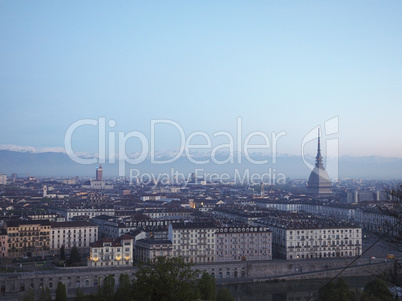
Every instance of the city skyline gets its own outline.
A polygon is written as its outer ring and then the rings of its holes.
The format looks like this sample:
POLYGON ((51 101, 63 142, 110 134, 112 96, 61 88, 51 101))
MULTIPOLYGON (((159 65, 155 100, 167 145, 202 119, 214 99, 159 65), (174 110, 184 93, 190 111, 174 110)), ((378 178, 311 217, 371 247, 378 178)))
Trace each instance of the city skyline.
MULTIPOLYGON (((0 96, 3 106, 0 114, 3 130, 0 136, 1 149, 64 151, 66 132, 73 123, 85 119, 115 121, 115 126, 107 128, 110 133, 140 131, 149 139, 152 120, 166 119, 180 124, 187 136, 200 130, 212 137, 214 133, 224 130, 236 136, 237 120, 241 117, 244 136, 258 130, 267 134, 285 132, 277 148, 278 154, 300 155, 303 138, 316 127, 333 118, 339 118, 338 142, 340 156, 374 156, 402 158, 401 124, 399 114, 401 110, 402 48, 401 39, 400 2, 374 3, 362 2, 322 3, 311 1, 300 3, 275 3, 269 2, 218 4, 213 2, 173 3, 155 3, 123 2, 118 5, 111 5, 105 2, 81 3, 79 8, 69 3, 50 2, 36 3, 1 2, 0 14, 0 96)), ((75 133, 72 143, 77 153, 98 153, 99 144, 96 127, 86 126, 75 133)), ((157 137, 156 151, 165 152, 178 149, 176 130, 165 129, 157 137)), ((315 156, 315 141, 308 153, 315 156)), ((138 152, 134 144, 129 151, 138 152)))

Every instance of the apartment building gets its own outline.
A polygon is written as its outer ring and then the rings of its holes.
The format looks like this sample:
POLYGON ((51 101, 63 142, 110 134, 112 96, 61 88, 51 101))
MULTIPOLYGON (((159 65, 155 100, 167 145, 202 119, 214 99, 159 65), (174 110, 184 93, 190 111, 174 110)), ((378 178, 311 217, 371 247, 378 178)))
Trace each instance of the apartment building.
POLYGON ((172 243, 172 247, 173 257, 182 257, 185 262, 200 263, 211 263, 215 261, 215 235, 216 227, 213 222, 182 222, 178 223, 169 224, 168 234, 168 238, 172 243))
POLYGON ((217 227, 215 234, 215 262, 229 262, 244 261, 267 260, 272 260, 272 233, 267 227, 255 227, 247 225, 235 227, 217 227))
POLYGON ((49 255, 50 245, 50 233, 51 227, 49 221, 38 220, 34 221, 22 220, 18 220, 14 221, 6 221, 4 224, 4 228, 7 232, 8 236, 8 256, 11 258, 18 258, 28 256, 28 257, 45 256, 49 255))
POLYGON ((98 226, 88 222, 84 221, 73 221, 69 222, 50 222, 51 227, 50 244, 51 250, 53 254, 56 254, 63 245, 66 250, 73 248, 74 246, 80 249, 89 251, 90 244, 98 240, 98 226))
POLYGON ((274 257, 287 260, 320 258, 339 257, 352 257, 361 255, 362 251, 362 229, 352 224, 337 222, 328 219, 324 220, 312 219, 288 219, 284 218, 271 218, 260 222, 261 225, 269 226, 273 233, 272 245, 274 257))

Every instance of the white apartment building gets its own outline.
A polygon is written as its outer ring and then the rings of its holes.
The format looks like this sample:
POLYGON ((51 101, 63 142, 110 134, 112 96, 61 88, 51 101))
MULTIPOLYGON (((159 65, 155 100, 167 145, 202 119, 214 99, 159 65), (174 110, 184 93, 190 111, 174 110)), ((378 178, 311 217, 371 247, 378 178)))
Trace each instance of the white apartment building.
POLYGON ((125 234, 115 239, 106 238, 99 240, 90 244, 90 256, 88 260, 88 267, 107 267, 132 266, 133 262, 133 237, 127 234, 125 234))
POLYGON ((98 226, 85 221, 73 221, 69 222, 51 222, 50 245, 50 249, 57 253, 63 244, 66 250, 71 248, 75 246, 78 248, 89 248, 90 244, 94 242, 98 239, 98 226))
POLYGON ((260 223, 270 227, 273 233, 273 240, 272 245, 274 257, 287 260, 306 259, 336 257, 352 257, 361 255, 362 251, 362 232, 361 228, 350 224, 343 224, 327 221, 317 221, 311 220, 302 222, 297 221, 273 219, 260 223))
POLYGON ((182 257, 185 262, 190 262, 198 264, 201 263, 212 263, 215 259, 215 237, 216 227, 213 222, 183 222, 179 223, 174 223, 169 225, 168 234, 168 238, 172 243, 172 247, 173 257, 182 257))
POLYGON ((229 262, 244 261, 267 260, 272 260, 272 233, 267 227, 255 227, 247 225, 239 227, 218 227, 215 234, 215 262, 229 262))

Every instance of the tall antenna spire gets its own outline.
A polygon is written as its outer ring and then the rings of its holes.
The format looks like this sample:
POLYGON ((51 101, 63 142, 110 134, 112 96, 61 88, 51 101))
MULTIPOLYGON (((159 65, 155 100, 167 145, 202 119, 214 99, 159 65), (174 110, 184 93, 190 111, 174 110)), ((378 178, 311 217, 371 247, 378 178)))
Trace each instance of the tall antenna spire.
POLYGON ((323 158, 321 154, 320 141, 320 127, 318 127, 318 144, 316 160, 316 167, 324 166, 323 165, 323 158))

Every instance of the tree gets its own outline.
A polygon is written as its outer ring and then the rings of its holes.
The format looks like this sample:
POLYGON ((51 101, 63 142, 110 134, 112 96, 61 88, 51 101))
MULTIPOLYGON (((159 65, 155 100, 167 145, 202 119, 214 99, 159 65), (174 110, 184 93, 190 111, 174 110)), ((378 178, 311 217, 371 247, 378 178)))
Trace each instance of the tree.
POLYGON ((60 260, 61 260, 65 261, 66 257, 65 256, 65 248, 63 244, 60 249, 60 260))
POLYGON ((218 291, 216 299, 218 301, 234 301, 234 298, 229 289, 225 287, 223 287, 218 291))
POLYGON ((116 292, 115 296, 115 300, 124 301, 128 301, 132 300, 132 297, 130 295, 131 286, 130 279, 129 275, 125 274, 121 274, 119 277, 119 286, 116 292))
POLYGON ((55 301, 67 301, 67 296, 66 289, 65 285, 61 282, 58 282, 58 284, 56 290, 56 296, 55 301))
POLYGON ((216 297, 216 291, 215 278, 211 275, 204 271, 201 277, 198 282, 198 287, 200 294, 200 298, 203 300, 207 300, 214 301, 216 297))
POLYGON ((80 263, 81 259, 78 249, 76 246, 74 246, 71 251, 68 261, 68 263, 69 265, 78 264, 80 263))
POLYGON ((35 299, 35 294, 33 290, 31 289, 30 289, 23 294, 25 295, 23 295, 21 300, 24 301, 34 301, 35 299))
POLYGON ((114 299, 115 280, 113 275, 109 275, 104 279, 103 284, 100 288, 98 295, 102 297, 101 301, 102 300, 109 300, 113 301, 114 299))
POLYGON ((44 288, 42 287, 41 291, 41 295, 40 296, 39 301, 52 301, 52 300, 49 288, 48 287, 44 288))
POLYGON ((175 257, 174 258, 158 257, 153 261, 149 262, 139 267, 135 278, 132 283, 132 294, 135 300, 154 301, 158 300, 169 301, 179 301, 196 300, 198 296, 197 283, 197 271, 192 269, 192 264, 185 263, 183 259, 175 257))
POLYGON ((347 301, 351 300, 350 301, 354 300, 354 292, 350 291, 348 286, 344 280, 345 279, 339 278, 336 284, 334 284, 331 282, 326 285, 320 292, 319 295, 319 300, 326 301, 336 301, 340 300, 347 301))
POLYGON ((95 297, 92 297, 92 295, 86 295, 81 288, 78 288, 76 291, 76 296, 74 300, 75 301, 88 301, 95 300, 95 297))
POLYGON ((362 300, 373 300, 390 301, 394 300, 392 293, 390 291, 383 281, 379 279, 375 279, 375 280, 370 282, 366 284, 362 298, 362 300))

